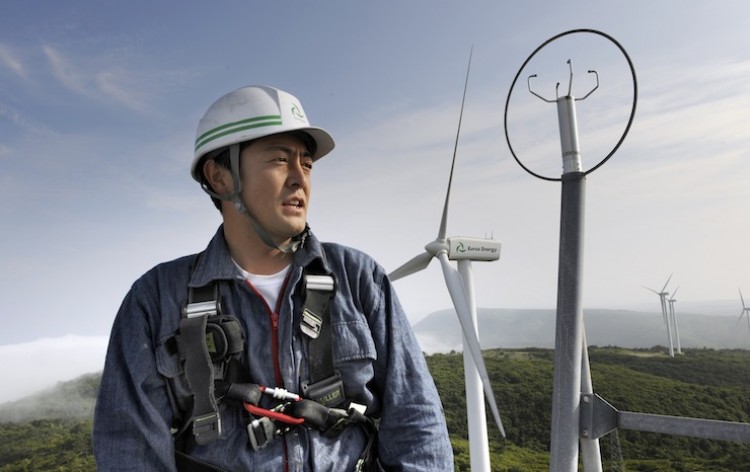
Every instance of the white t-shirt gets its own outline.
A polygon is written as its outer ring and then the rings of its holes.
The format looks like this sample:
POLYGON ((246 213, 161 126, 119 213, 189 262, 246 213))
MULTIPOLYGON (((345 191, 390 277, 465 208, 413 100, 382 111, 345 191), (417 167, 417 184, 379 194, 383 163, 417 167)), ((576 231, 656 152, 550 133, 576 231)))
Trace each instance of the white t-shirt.
POLYGON ((261 294, 270 308, 275 311, 279 295, 284 282, 291 266, 290 264, 277 273, 269 275, 262 275, 252 274, 244 270, 235 262, 236 265, 245 279, 261 294))

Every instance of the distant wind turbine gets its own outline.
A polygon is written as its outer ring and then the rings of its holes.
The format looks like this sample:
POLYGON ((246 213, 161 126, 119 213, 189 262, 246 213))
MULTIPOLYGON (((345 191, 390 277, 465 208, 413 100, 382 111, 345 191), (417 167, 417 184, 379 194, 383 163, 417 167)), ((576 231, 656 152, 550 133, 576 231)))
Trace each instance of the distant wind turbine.
POLYGON ((671 298, 668 298, 669 308, 669 316, 670 316, 674 333, 674 338, 676 341, 677 353, 682 355, 680 338, 678 325, 674 305, 677 300, 674 298, 679 288, 679 285, 672 294, 671 298))
POLYGON ((446 231, 451 188, 469 73, 468 67, 467 72, 448 186, 440 225, 437 238, 425 246, 426 251, 416 256, 389 274, 389 278, 393 281, 425 269, 434 257, 440 261, 446 284, 463 332, 464 352, 464 361, 470 446, 471 470, 490 471, 484 404, 480 382, 482 386, 496 423, 503 438, 505 433, 483 358, 477 332, 473 285, 471 267, 471 261, 493 261, 499 259, 500 251, 500 242, 490 239, 456 237, 446 238, 446 231), (452 266, 451 260, 458 260, 458 271, 452 266))
POLYGON ((736 324, 738 326, 741 321, 743 316, 745 316, 747 320, 748 326, 750 329, 750 307, 746 306, 740 289, 738 288, 742 304, 742 310, 739 318, 736 324))
POLYGON ((669 353, 670 357, 674 357, 674 350, 672 334, 671 324, 667 309, 667 304, 666 299, 669 294, 666 290, 666 288, 670 280, 671 280, 672 274, 670 275, 660 292, 648 287, 643 286, 648 290, 652 291, 660 297, 661 309, 662 309, 663 319, 666 325, 667 329, 668 338, 669 346, 669 353))

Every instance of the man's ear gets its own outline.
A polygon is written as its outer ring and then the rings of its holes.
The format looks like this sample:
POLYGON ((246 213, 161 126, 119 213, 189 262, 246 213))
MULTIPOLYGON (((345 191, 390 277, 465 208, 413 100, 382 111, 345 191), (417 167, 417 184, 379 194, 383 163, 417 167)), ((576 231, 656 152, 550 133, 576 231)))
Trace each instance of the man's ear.
POLYGON ((233 179, 230 171, 225 167, 219 164, 213 159, 207 159, 203 165, 203 174, 205 177, 206 181, 214 192, 220 195, 225 195, 230 193, 234 190, 233 179))

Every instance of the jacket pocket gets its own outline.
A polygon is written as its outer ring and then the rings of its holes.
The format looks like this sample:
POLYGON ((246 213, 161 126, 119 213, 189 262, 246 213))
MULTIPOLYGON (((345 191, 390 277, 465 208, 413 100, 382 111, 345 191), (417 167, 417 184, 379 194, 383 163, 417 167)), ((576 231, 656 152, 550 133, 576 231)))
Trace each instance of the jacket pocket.
POLYGON ((332 324, 332 335, 334 340, 334 366, 342 375, 346 397, 350 400, 370 406, 373 400, 372 394, 369 390, 368 386, 374 378, 374 365, 377 355, 374 342, 368 324, 363 321, 345 321, 332 324))
POLYGON ((375 344, 370 331, 369 326, 366 322, 357 320, 333 323, 332 327, 335 344, 334 352, 335 362, 344 362, 364 360, 376 360, 376 354, 375 344))

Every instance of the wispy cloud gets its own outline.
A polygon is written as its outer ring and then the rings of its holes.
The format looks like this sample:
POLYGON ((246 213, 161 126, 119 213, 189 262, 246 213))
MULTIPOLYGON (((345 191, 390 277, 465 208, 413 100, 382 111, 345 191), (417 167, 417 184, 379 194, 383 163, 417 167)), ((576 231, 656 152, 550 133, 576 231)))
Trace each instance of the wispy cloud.
POLYGON ((0 63, 12 70, 15 74, 24 79, 28 78, 27 77, 27 72, 25 68, 21 62, 11 50, 8 46, 4 44, 0 44, 0 63))
POLYGON ((66 88, 78 94, 90 97, 92 97, 92 91, 84 76, 76 71, 74 67, 70 64, 62 54, 50 46, 44 45, 43 50, 55 78, 66 88))
POLYGON ((74 93, 102 103, 116 103, 134 111, 143 113, 149 111, 148 99, 137 84, 138 80, 129 72, 118 66, 106 66, 100 69, 96 69, 88 64, 69 59, 61 52, 49 45, 44 45, 43 50, 54 77, 66 88, 74 93))
POLYGON ((46 134, 50 133, 50 130, 27 115, 24 115, 16 109, 4 103, 0 102, 0 121, 4 119, 9 121, 19 128, 26 131, 36 134, 46 134))
POLYGON ((147 99, 141 91, 136 87, 129 86, 129 82, 134 82, 133 77, 128 73, 121 70, 107 70, 97 73, 95 82, 99 91, 106 97, 120 103, 126 107, 139 112, 148 112, 149 110, 147 99))

